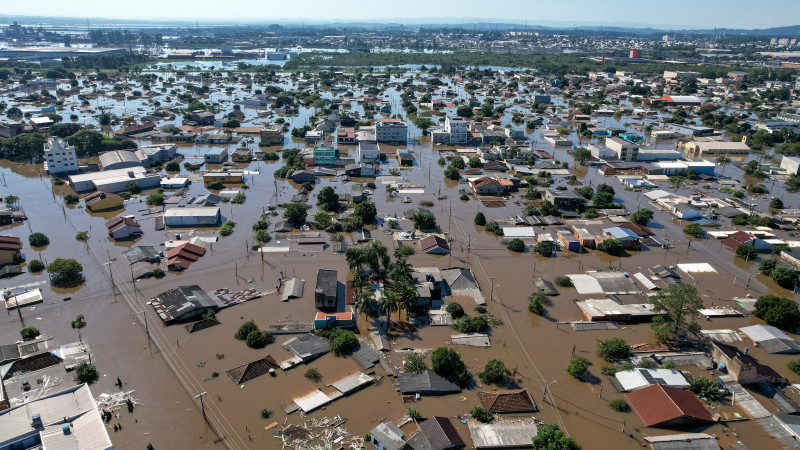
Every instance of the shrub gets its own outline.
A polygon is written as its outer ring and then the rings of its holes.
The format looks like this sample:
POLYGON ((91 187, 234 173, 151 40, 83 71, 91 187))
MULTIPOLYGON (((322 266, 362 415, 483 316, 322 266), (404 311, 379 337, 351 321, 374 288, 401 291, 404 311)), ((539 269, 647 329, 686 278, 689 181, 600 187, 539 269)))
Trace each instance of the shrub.
POLYGON ((740 226, 747 225, 749 221, 749 216, 746 214, 742 213, 735 216, 731 219, 731 223, 734 225, 740 226))
POLYGON ((572 376, 577 379, 582 380, 588 375, 589 368, 592 364, 588 359, 581 357, 576 357, 571 359, 569 364, 565 370, 572 376))
POLYGON ((544 294, 537 292, 538 293, 531 294, 528 307, 529 311, 535 314, 540 315, 544 314, 544 305, 548 302, 547 298, 544 294))
POLYGON ((260 331, 257 329, 248 333, 246 340, 246 345, 251 348, 255 349, 259 349, 263 348, 267 345, 273 343, 275 340, 274 336, 268 331, 260 331))
POLYGON ((75 368, 74 379, 76 383, 82 383, 91 384, 95 382, 99 379, 99 375, 96 366, 88 362, 85 361, 78 364, 75 368))
POLYGON ((617 370, 615 367, 611 366, 606 366, 601 368, 601 374, 607 376, 613 376, 616 374, 617 370))
POLYGON ((453 328, 461 333, 477 333, 486 331, 489 325, 487 319, 482 316, 464 316, 455 320, 452 325, 453 328))
POLYGON ((463 308, 459 303, 455 302, 451 302, 446 306, 445 311, 450 314, 452 319, 457 319, 466 315, 463 308))
POLYGON ((77 195, 73 194, 68 194, 64 196, 64 202, 69 205, 75 204, 79 202, 79 198, 77 195))
POLYGON ((165 170, 168 172, 179 172, 180 170, 180 166, 178 162, 174 161, 169 161, 165 166, 165 170))
POLYGON ((137 182, 131 182, 127 184, 126 189, 129 192, 133 195, 139 194, 142 190, 140 186, 137 182))
POLYGON ((596 351, 597 356, 608 361, 622 360, 630 358, 631 353, 631 349, 627 342, 623 339, 618 337, 614 337, 606 340, 598 340, 596 351))
POLYGON ((645 226, 652 220, 654 216, 654 212, 649 209, 639 209, 631 215, 631 222, 641 226, 645 226))
POLYGON ((544 257, 551 257, 554 249, 553 243, 550 241, 543 241, 538 243, 534 247, 534 251, 540 255, 544 257))
POLYGON ((584 216, 587 219, 594 219, 598 217, 598 214, 594 208, 590 208, 585 211, 584 216))
POLYGON ((146 204, 152 206, 160 206, 164 204, 164 195, 161 193, 156 192, 156 193, 151 194, 146 197, 146 204))
POLYGON ((666 361, 668 362, 664 363, 663 367, 666 369, 672 370, 676 368, 676 364, 671 361, 666 361))
POLYGON ((50 242, 48 237, 44 234, 40 232, 35 232, 28 236, 30 237, 28 239, 31 247, 43 247, 49 245, 50 242))
POLYGON ((431 213, 426 212, 422 213, 417 211, 412 217, 412 221, 415 228, 422 230, 427 230, 436 228, 437 224, 435 216, 431 213))
POLYGON ((689 386, 689 390, 699 396, 707 399, 710 401, 717 401, 722 397, 722 393, 719 388, 716 382, 708 378, 701 377, 691 379, 689 386))
POLYGON ((262 409, 260 413, 263 420, 264 419, 268 419, 272 416, 273 412, 273 411, 266 409, 262 409))
POLYGON ((481 407, 474 407, 470 412, 470 416, 478 421, 482 423, 491 423, 494 419, 494 414, 487 410, 481 407))
POLYGON ((221 190, 224 188, 224 184, 222 182, 218 181, 213 181, 205 184, 205 187, 210 190, 221 190))
POLYGON ((752 260, 757 257, 757 251, 752 245, 746 244, 742 244, 737 247, 735 252, 736 256, 742 259, 748 260, 752 260))
POLYGON ((784 208, 784 204, 780 198, 773 198, 770 202, 769 207, 773 209, 782 209, 784 208))
POLYGON ((598 247, 601 250, 610 255, 617 256, 621 255, 624 250, 624 245, 617 239, 613 238, 609 238, 601 242, 598 247))
POLYGON ((337 329, 330 337, 331 348, 334 354, 338 356, 341 356, 349 354, 359 345, 358 340, 354 333, 348 330, 337 329))
POLYGON ((523 241, 516 238, 512 240, 507 244, 507 248, 512 251, 520 253, 524 251, 525 249, 525 245, 523 241))
POLYGON ((23 340, 28 340, 36 338, 40 333, 37 327, 28 326, 20 330, 20 334, 23 340))
POLYGON ((411 353, 406 360, 404 364, 404 371, 410 373, 420 373, 426 370, 427 366, 424 360, 421 356, 416 353, 411 353))
POLYGON ((240 340, 246 340, 250 333, 255 331, 259 331, 259 329, 255 322, 251 320, 246 322, 241 325, 235 334, 235 339, 240 340))
POLYGON ((614 399, 609 402, 609 406, 615 411, 620 412, 624 412, 628 411, 629 407, 627 403, 624 399, 619 398, 615 398, 617 399, 614 399))
POLYGON ((37 273, 42 272, 45 268, 45 266, 43 262, 37 259, 33 259, 35 260, 31 260, 28 264, 28 268, 29 272, 33 273, 37 273))
POLYGON ((499 224, 495 221, 491 221, 485 224, 485 231, 490 232, 502 231, 501 230, 499 224))
POLYGON ((634 369, 635 368, 634 364, 628 361, 621 363, 620 365, 620 371, 629 371, 634 369))
POLYGON ((477 305, 474 309, 475 312, 481 314, 486 314, 487 312, 487 310, 485 306, 481 305, 477 305))
POLYGON ((322 376, 318 369, 314 368, 310 368, 305 372, 304 377, 314 382, 319 382, 322 378, 322 376))
POLYGON ((474 222, 477 225, 482 226, 486 225, 486 219, 483 213, 479 212, 475 215, 474 222))
POLYGON ((800 375, 800 360, 794 360, 788 362, 787 366, 790 370, 799 375, 800 375))
POLYGON ((699 238, 705 235, 705 232, 701 226, 693 223, 686 226, 683 230, 684 233, 693 237, 699 238))
POLYGON ((271 236, 266 230, 260 229, 255 232, 255 237, 257 241, 263 244, 270 242, 271 238, 271 236))
POLYGON ((568 276, 564 275, 560 275, 556 277, 555 277, 554 281, 558 286, 565 287, 571 287, 574 285, 573 284, 571 280, 568 276))
POLYGON ((153 276, 158 279, 159 279, 163 278, 166 274, 164 270, 160 268, 157 268, 153 270, 153 276))
POLYGON ((88 232, 84 231, 81 231, 77 233, 75 237, 76 240, 81 242, 85 242, 89 239, 89 235, 88 232))
POLYGON ((419 411, 415 409, 409 408, 407 410, 407 414, 409 418, 416 420, 418 420, 422 417, 419 411))
POLYGON ((492 359, 486 364, 483 372, 478 375, 482 382, 486 384, 497 384, 502 381, 507 373, 507 370, 503 361, 498 359, 492 359))
POLYGON ((228 220, 220 227, 219 232, 220 236, 227 236, 231 235, 236 224, 235 222, 228 220))

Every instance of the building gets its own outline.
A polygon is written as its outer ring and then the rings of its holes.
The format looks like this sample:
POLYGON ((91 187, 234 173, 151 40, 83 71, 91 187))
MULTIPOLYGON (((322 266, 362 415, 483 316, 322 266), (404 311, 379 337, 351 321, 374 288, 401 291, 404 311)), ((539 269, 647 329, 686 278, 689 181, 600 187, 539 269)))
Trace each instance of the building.
POLYGON ((147 156, 144 152, 124 150, 116 150, 105 152, 99 155, 99 164, 102 170, 113 170, 124 169, 134 167, 143 167, 142 158, 147 163, 147 156))
POLYGON ((340 145, 352 145, 356 143, 355 130, 353 127, 340 127, 337 131, 336 138, 337 136, 337 143, 340 145))
POLYGON ((0 449, 26 449, 31 448, 54 449, 61 448, 105 450, 113 449, 106 427, 98 411, 98 407, 87 383, 76 386, 33 399, 0 412, 0 449))
POLYGON ((501 196, 505 190, 499 181, 485 176, 470 182, 474 191, 477 195, 494 196, 501 196))
POLYGON ((371 443, 375 446, 377 450, 404 450, 406 447, 405 436, 401 429, 391 422, 383 422, 369 432, 371 443))
POLYGON ((688 125, 684 125, 671 123, 667 123, 666 127, 671 130, 678 134, 686 136, 700 136, 711 135, 716 131, 712 128, 700 126, 688 125))
POLYGON ((142 233, 141 227, 133 218, 129 217, 118 216, 111 219, 105 223, 109 236, 115 240, 128 239, 140 236, 142 233))
POLYGON ((219 225, 221 218, 220 208, 216 207, 206 207, 184 208, 171 208, 165 211, 164 216, 165 225, 169 227, 214 227, 219 225))
POLYGON ((114 131, 114 136, 119 138, 123 138, 137 135, 143 133, 154 131, 156 129, 156 125, 152 122, 148 122, 140 125, 135 125, 124 127, 114 131))
POLYGON ((668 80, 682 81, 686 80, 695 79, 700 77, 703 75, 699 72, 695 72, 673 71, 664 71, 663 77, 668 80))
POLYGON ((656 384, 683 389, 687 388, 689 384, 681 372, 675 369, 653 369, 638 368, 630 370, 616 372, 614 376, 624 391, 630 392, 656 384))
POLYGON ((123 169, 111 170, 74 175, 69 175, 69 181, 73 188, 77 192, 85 192, 95 190, 100 190, 113 193, 127 191, 129 183, 137 183, 142 190, 160 187, 161 175, 148 173, 142 166, 123 169))
POLYGON ((527 413, 537 411, 537 408, 530 394, 524 389, 509 390, 485 391, 478 392, 478 397, 483 408, 493 413, 527 413))
POLYGON ((159 144, 157 145, 149 145, 140 147, 140 150, 147 156, 147 163, 145 167, 159 163, 169 161, 175 158, 177 154, 177 146, 174 144, 159 144))
POLYGON ((127 53, 127 49, 123 48, 103 48, 99 47, 89 48, 65 47, 28 47, 18 48, 12 47, 10 48, 0 49, 0 58, 4 58, 28 60, 52 60, 67 57, 98 56, 127 53))
POLYGON ((744 231, 737 231, 726 238, 722 240, 722 244, 734 251, 741 245, 749 245, 755 248, 755 250, 761 253, 771 253, 772 251, 773 245, 768 242, 749 233, 744 231))
POLYGON ((420 432, 409 440, 409 443, 412 448, 424 448, 434 450, 460 449, 465 447, 466 445, 456 429, 447 417, 442 417, 434 416, 419 424, 419 428, 420 432), (421 445, 420 444, 414 445, 415 439, 423 439, 427 442, 421 445))
POLYGON ((780 168, 786 170, 787 174, 792 175, 800 175, 800 157, 783 156, 783 157, 780 163, 780 168))
POLYGON ((0 265, 12 264, 17 263, 22 261, 21 248, 22 250, 22 243, 19 238, 12 236, 0 236, 0 265))
POLYGON ((192 263, 197 261, 204 255, 206 251, 203 247, 187 242, 169 249, 166 253, 167 263, 170 270, 178 271, 187 270, 192 263))
POLYGON ((413 166, 415 159, 413 155, 409 149, 405 148, 397 148, 397 155, 398 161, 400 166, 413 166))
POLYGON ((380 147, 378 143, 373 141, 359 141, 356 156, 356 163, 375 163, 379 162, 380 158, 380 147))
POLYGON ((93 212, 112 210, 122 208, 124 201, 122 197, 116 194, 101 191, 97 191, 84 197, 84 202, 87 209, 93 212))
POLYGON ((317 278, 315 292, 315 307, 321 309, 335 309, 338 304, 338 273, 336 270, 322 269, 318 269, 317 274, 317 278))
POLYGON ((260 142, 264 144, 269 146, 282 144, 284 138, 282 128, 278 126, 272 127, 267 127, 261 130, 260 135, 260 142))
POLYGON ((44 170, 52 176, 61 174, 78 173, 79 169, 78 161, 74 147, 69 145, 63 140, 54 137, 44 144, 44 152, 43 156, 44 162, 44 170))
POLYGON ((666 95, 661 97, 662 104, 666 106, 700 106, 702 103, 698 97, 694 96, 688 96, 666 95))
POLYGON ((231 155, 231 161, 239 163, 247 163, 252 160, 253 152, 251 149, 244 147, 236 148, 231 155))
POLYGON ((762 348, 769 353, 790 354, 800 353, 800 344, 785 333, 774 326, 760 325, 751 326, 740 328, 740 331, 753 341, 758 347, 762 348))
POLYGON ((445 120, 445 130, 449 135, 449 142, 456 144, 466 144, 468 133, 468 127, 464 118, 457 116, 447 116, 445 120))
POLYGON ((534 104, 550 104, 551 102, 551 97, 550 95, 538 94, 534 94, 532 99, 534 104))
POLYGON ((441 395, 456 393, 461 391, 460 387, 438 374, 431 370, 427 369, 422 372, 418 373, 405 372, 398 375, 395 383, 396 390, 402 394, 441 395))
POLYGON ((449 245, 445 239, 439 236, 435 235, 430 235, 420 240, 420 247, 423 252, 429 254, 437 254, 444 255, 450 253, 449 245))
POLYGON ((211 147, 204 155, 204 162, 207 164, 220 164, 226 161, 228 157, 228 151, 227 147, 211 147))
POLYGON ((735 347, 712 340, 712 356, 719 364, 724 366, 730 376, 740 384, 753 384, 761 382, 765 382, 778 385, 789 384, 788 380, 783 377, 770 367, 759 363, 753 358, 746 353, 741 352, 735 347))
POLYGON ((472 442, 474 447, 479 449, 522 448, 530 448, 532 440, 538 433, 538 429, 534 419, 522 418, 515 418, 513 422, 508 421, 504 422, 490 423, 485 424, 472 420, 467 423, 472 442))
POLYGON ((672 206, 671 212, 680 219, 689 220, 699 219, 703 216, 702 211, 698 210, 687 203, 677 203, 672 206))
POLYGON ((151 304, 161 319, 168 325, 174 323, 187 321, 202 315, 209 311, 216 311, 220 309, 222 305, 220 299, 211 295, 202 289, 197 285, 191 285, 187 286, 180 286, 161 293, 151 300, 151 304))
MULTIPOLYGON (((674 450, 678 449, 695 450, 721 450, 717 442, 717 437, 703 433, 682 433, 680 434, 673 434, 661 436, 647 436, 643 439, 648 442, 653 450, 674 450)), ((799 416, 790 416, 794 418, 799 416)))
POLYGON ((190 118, 191 121, 195 122, 196 125, 201 126, 210 126, 214 125, 215 119, 214 115, 212 113, 204 111, 192 111, 190 118))
POLYGON ((203 181, 207 183, 217 181, 224 183, 242 183, 244 180, 244 172, 239 170, 235 170, 231 171, 224 171, 206 172, 203 176, 203 181))
POLYGON ((547 189, 544 194, 545 200, 549 201, 559 208, 570 209, 576 208, 585 201, 584 198, 572 191, 563 191, 547 189))
POLYGON ((676 426, 708 424, 713 422, 712 416, 699 400, 691 392, 681 389, 656 384, 625 394, 625 397, 628 403, 641 419, 646 427, 672 427, 676 426))
POLYGON ((637 161, 638 159, 639 146, 634 143, 617 136, 615 136, 606 138, 605 146, 616 154, 616 159, 627 161, 637 161))
POLYGON ((746 155, 750 153, 750 148, 745 142, 730 142, 719 140, 700 141, 694 140, 684 145, 685 152, 698 156, 713 155, 746 155))
POLYGON ((331 167, 335 166, 336 160, 338 153, 337 149, 329 148, 313 148, 313 164, 316 166, 322 166, 331 167))
POLYGON ((12 138, 24 132, 25 127, 22 123, 14 121, 2 121, 0 124, 0 137, 7 138, 12 138))
POLYGON ((407 124, 398 118, 382 118, 377 121, 375 125, 375 139, 377 142, 398 143, 405 143, 407 140, 407 124))
POLYGON ((347 311, 348 312, 332 313, 317 312, 314 321, 314 329, 317 330, 321 329, 344 328, 354 328, 356 324, 355 316, 353 312, 347 311))

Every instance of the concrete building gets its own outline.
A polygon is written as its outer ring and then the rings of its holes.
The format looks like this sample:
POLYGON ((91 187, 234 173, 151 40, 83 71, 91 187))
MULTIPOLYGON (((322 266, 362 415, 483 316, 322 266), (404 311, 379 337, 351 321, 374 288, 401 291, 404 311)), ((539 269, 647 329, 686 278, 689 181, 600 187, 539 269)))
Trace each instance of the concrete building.
POLYGON ((0 137, 7 138, 12 138, 20 134, 24 131, 24 124, 14 121, 2 121, 0 124, 0 137))
POLYGON ((359 141, 358 146, 356 157, 356 163, 377 163, 380 159, 380 147, 377 142, 367 141, 359 141))
POLYGON ((313 148, 313 164, 316 166, 323 166, 332 167, 335 165, 337 154, 337 150, 332 148, 313 148))
POLYGON ((133 237, 139 237, 142 233, 141 226, 132 218, 119 216, 111 219, 106 222, 105 225, 111 238, 116 240, 125 239, 129 239, 133 237))
POLYGON ((44 152, 43 156, 44 162, 44 170, 51 175, 56 175, 74 173, 78 173, 79 169, 75 148, 69 145, 63 140, 54 137, 44 144, 44 152))
POLYGON ((117 150, 105 152, 99 155, 99 164, 102 170, 111 170, 124 169, 134 167, 143 167, 142 158, 147 162, 147 155, 143 152, 139 151, 117 150))
POLYGON ((217 207, 197 207, 195 208, 171 208, 165 211, 164 215, 165 225, 171 227, 211 227, 218 226, 221 219, 220 209, 217 207))
POLYGON ((88 210, 95 212, 118 209, 123 207, 124 201, 120 195, 102 191, 97 191, 84 197, 84 202, 88 210))
POLYGON ((714 140, 702 141, 694 140, 684 145, 684 148, 687 153, 699 156, 714 155, 746 155, 750 153, 750 148, 745 142, 730 142, 719 140, 714 140))
POLYGON ((398 118, 382 118, 377 121, 375 125, 375 140, 378 142, 400 142, 405 143, 407 140, 407 124, 398 118))
POLYGON ((333 309, 337 307, 338 301, 338 273, 336 270, 318 269, 316 285, 314 297, 315 299, 315 307, 322 309, 333 309))
POLYGON ((780 168, 786 170, 789 175, 800 175, 800 157, 783 156, 783 157, 780 163, 780 168))
POLYGON ((160 186, 161 178, 158 174, 148 174, 143 167, 132 167, 132 168, 94 172, 69 176, 69 182, 73 187, 76 192, 85 192, 95 190, 100 190, 114 193, 126 191, 129 183, 138 183, 141 189, 144 190, 160 186))
POLYGON ((712 340, 712 356, 720 365, 724 365, 729 375, 740 384, 752 384, 760 382, 765 382, 779 385, 788 384, 787 380, 770 367, 759 363, 752 357, 740 351, 735 347, 712 340))
POLYGON ((617 136, 606 138, 606 147, 615 152, 617 159, 625 161, 637 161, 638 159, 639 146, 629 141, 617 136))
POLYGON ((149 145, 140 147, 140 150, 147 156, 147 163, 144 167, 162 162, 170 161, 176 157, 177 153, 177 146, 174 144, 159 144, 157 145, 149 145))
POLYGON ((226 161, 228 157, 228 151, 227 147, 211 147, 204 155, 204 159, 205 163, 210 164, 220 164, 226 161))
POLYGON ((215 119, 214 114, 204 111, 193 111, 190 116, 190 120, 194 122, 199 126, 209 126, 214 125, 215 119))
POLYGON ((278 126, 268 127, 261 130, 260 135, 260 141, 267 145, 278 145, 282 144, 284 138, 282 128, 278 126))
POLYGON ((447 116, 445 122, 445 130, 449 135, 449 142, 456 144, 466 144, 468 133, 468 127, 464 118, 456 116, 447 116))

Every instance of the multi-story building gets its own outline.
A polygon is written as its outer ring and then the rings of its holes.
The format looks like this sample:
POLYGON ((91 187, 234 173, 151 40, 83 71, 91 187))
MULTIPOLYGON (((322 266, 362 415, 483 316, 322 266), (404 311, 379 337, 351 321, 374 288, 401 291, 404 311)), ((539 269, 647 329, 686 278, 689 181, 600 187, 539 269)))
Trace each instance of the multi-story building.
POLYGON ((450 142, 457 144, 464 144, 467 142, 468 130, 467 124, 464 118, 455 116, 454 117, 448 116, 445 121, 445 129, 450 135, 450 142))
POLYGON ((356 163, 377 163, 380 159, 380 148, 378 143, 373 141, 359 141, 356 159, 356 163))
POLYGON ((336 149, 330 148, 313 148, 313 162, 315 166, 327 166, 331 167, 335 165, 337 153, 336 149))
POLYGON ((398 118, 383 118, 378 120, 375 126, 375 140, 378 142, 401 142, 405 143, 407 140, 407 124, 398 118))
POLYGON ((796 175, 800 174, 800 157, 795 157, 783 156, 783 157, 780 163, 780 168, 785 169, 789 175, 796 175))
POLYGON ((261 142, 267 145, 278 145, 282 144, 284 138, 282 128, 278 126, 273 127, 263 128, 260 132, 260 138, 261 142))
POLYGON ((606 139, 606 147, 615 152, 617 157, 617 159, 625 161, 638 161, 638 155, 639 147, 635 144, 622 138, 616 136, 614 137, 610 137, 606 139))
POLYGON ((77 173, 79 169, 75 148, 69 145, 64 141, 54 137, 44 144, 44 169, 51 175, 55 175, 65 173, 77 173))
POLYGON ((12 138, 20 134, 24 131, 24 124, 14 121, 5 121, 0 123, 0 137, 7 138, 12 138))

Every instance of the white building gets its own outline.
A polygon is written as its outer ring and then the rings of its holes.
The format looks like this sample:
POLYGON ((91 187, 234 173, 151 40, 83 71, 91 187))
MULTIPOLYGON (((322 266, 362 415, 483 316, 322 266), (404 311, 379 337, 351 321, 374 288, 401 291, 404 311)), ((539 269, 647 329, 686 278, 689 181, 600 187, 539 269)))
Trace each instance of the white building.
POLYGON ((407 124, 398 118, 383 118, 378 120, 375 126, 375 140, 378 142, 401 142, 405 143, 407 140, 407 124))
POLYGON ((69 181, 73 188, 77 192, 83 192, 95 190, 100 190, 115 193, 127 190, 129 183, 137 182, 142 190, 160 187, 161 178, 158 174, 148 174, 142 166, 130 168, 87 173, 74 175, 69 175, 69 181))
POLYGON ((780 164, 780 168, 785 169, 789 175, 796 175, 800 174, 800 157, 795 157, 783 156, 780 164))
POLYGON ((678 370, 672 369, 650 369, 639 368, 627 371, 621 371, 614 374, 624 391, 632 391, 646 387, 654 384, 658 384, 681 389, 687 388, 689 385, 685 378, 678 370))
POLYGON ((380 148, 378 143, 374 141, 359 141, 358 146, 356 158, 356 162, 361 163, 377 163, 380 159, 380 148))
POLYGON ((625 161, 638 161, 639 146, 625 139, 615 136, 606 139, 605 145, 610 149, 616 153, 617 159, 625 161))
POLYGON ((54 137, 44 145, 44 169, 51 175, 55 175, 63 173, 77 173, 79 170, 77 157, 74 147, 70 146, 63 140, 54 137))
POLYGON ((177 227, 218 226, 221 218, 220 212, 220 208, 216 207, 205 207, 183 208, 179 207, 166 210, 164 214, 165 225, 169 227, 177 227))
POLYGON ((466 144, 467 140, 468 132, 467 124, 464 118, 456 116, 455 117, 447 116, 445 122, 445 131, 449 133, 450 142, 457 144, 466 144))

